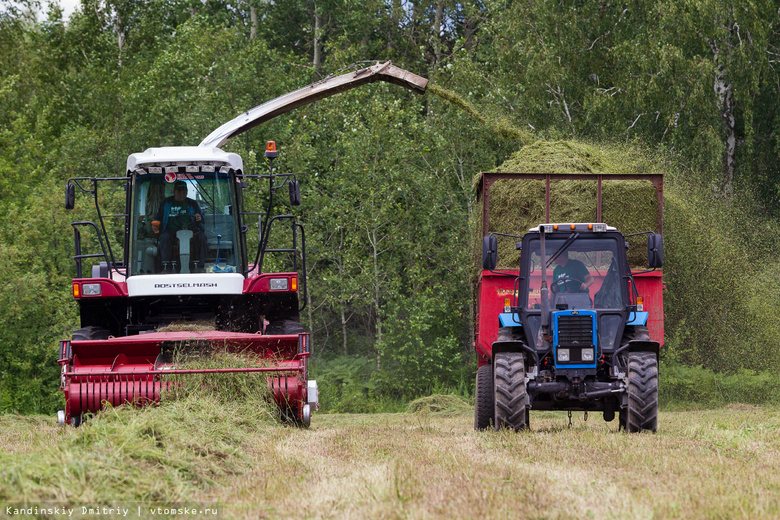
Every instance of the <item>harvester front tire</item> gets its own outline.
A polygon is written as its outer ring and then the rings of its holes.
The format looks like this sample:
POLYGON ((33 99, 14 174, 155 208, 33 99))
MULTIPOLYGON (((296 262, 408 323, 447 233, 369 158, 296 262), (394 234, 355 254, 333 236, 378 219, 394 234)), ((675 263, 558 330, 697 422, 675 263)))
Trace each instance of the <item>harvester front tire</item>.
POLYGON ((299 334, 305 331, 303 326, 298 319, 284 319, 271 322, 266 327, 266 335, 280 335, 299 334))
POLYGON ((658 400, 658 363, 656 354, 652 352, 630 352, 628 360, 628 406, 626 412, 626 429, 630 433, 645 431, 657 432, 658 400))
POLYGON ((529 400, 526 387, 526 379, 524 355, 521 353, 509 352, 495 354, 493 371, 494 389, 495 430, 499 430, 503 427, 509 428, 515 431, 528 429, 528 410, 529 400))
POLYGON ((72 341, 93 340, 103 340, 108 339, 110 335, 110 331, 101 327, 95 326, 90 326, 77 329, 72 336, 72 341))
POLYGON ((493 393, 493 369, 489 363, 478 368, 476 376, 475 393, 475 411, 474 426, 475 430, 483 430, 489 428, 493 421, 494 408, 493 393))

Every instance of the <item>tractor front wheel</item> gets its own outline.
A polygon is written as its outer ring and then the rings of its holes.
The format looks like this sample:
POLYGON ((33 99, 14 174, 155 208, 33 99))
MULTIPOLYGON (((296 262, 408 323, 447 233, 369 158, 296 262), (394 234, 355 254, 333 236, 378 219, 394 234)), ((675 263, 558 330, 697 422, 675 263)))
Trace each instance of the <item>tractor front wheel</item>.
POLYGON ((475 430, 483 430, 489 427, 493 421, 494 408, 493 393, 493 370, 489 363, 478 368, 476 377, 475 394, 475 411, 474 426, 475 430))
POLYGON ((509 352, 495 354, 493 375, 494 385, 494 400, 495 420, 494 424, 497 431, 504 427, 510 428, 516 431, 528 429, 528 410, 529 400, 526 387, 525 361, 523 353, 509 352))
POLYGON ((625 422, 624 426, 629 433, 640 432, 644 430, 657 432, 658 398, 658 363, 656 354, 652 352, 630 352, 628 360, 628 405, 625 414, 625 422))

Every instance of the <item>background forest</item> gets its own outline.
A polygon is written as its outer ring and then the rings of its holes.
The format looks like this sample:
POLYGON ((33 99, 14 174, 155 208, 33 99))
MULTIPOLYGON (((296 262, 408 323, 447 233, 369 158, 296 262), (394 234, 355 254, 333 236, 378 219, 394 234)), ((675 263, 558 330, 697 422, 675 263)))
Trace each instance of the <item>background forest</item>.
MULTIPOLYGON (((262 152, 268 139, 280 147, 279 169, 297 174, 302 186, 301 219, 307 229, 309 301, 302 317, 313 336, 313 374, 319 382, 326 411, 391 410, 409 400, 438 390, 470 394, 475 366, 470 334, 472 291, 470 284, 474 174, 497 167, 522 146, 541 140, 587 142, 606 150, 617 146, 662 159, 666 174, 666 329, 661 390, 695 401, 707 384, 723 397, 761 402, 780 395, 775 374, 780 367, 778 217, 780 210, 780 94, 778 2, 767 0, 657 0, 611 1, 487 0, 463 3, 446 0, 82 0, 80 9, 65 20, 59 7, 45 8, 32 0, 0 2, 0 411, 48 413, 60 408, 58 342, 78 327, 77 309, 69 290, 75 272, 71 221, 90 217, 88 200, 82 198, 73 214, 63 210, 63 187, 70 176, 124 176, 126 156, 153 146, 194 145, 223 122, 264 101, 369 60, 388 60, 460 96, 480 114, 481 120, 429 93, 422 97, 388 84, 373 84, 293 111, 227 142, 224 148, 242 155, 249 172, 264 173, 262 152)), ((124 194, 105 194, 109 206, 124 194)))

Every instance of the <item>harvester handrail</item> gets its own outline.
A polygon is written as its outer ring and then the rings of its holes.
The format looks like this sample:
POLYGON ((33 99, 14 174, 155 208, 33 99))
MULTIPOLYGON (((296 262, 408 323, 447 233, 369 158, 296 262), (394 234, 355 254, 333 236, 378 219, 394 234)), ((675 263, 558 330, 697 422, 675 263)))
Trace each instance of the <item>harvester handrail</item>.
POLYGON ((94 258, 103 257, 107 263, 111 262, 106 251, 100 232, 96 224, 90 221, 78 221, 70 223, 74 230, 75 254, 73 257, 76 263, 76 278, 82 278, 83 271, 82 268, 82 259, 87 258, 94 258), (87 254, 81 254, 81 241, 80 232, 77 226, 92 226, 95 230, 102 252, 103 253, 87 254))

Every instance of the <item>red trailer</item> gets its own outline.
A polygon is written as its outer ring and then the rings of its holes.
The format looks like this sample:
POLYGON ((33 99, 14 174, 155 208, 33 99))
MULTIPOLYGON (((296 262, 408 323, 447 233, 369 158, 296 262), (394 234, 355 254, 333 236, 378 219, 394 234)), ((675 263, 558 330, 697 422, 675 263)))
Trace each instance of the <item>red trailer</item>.
POLYGON ((530 409, 600 411, 608 422, 619 412, 621 427, 629 431, 657 430, 658 352, 663 343, 662 252, 662 212, 663 178, 659 173, 638 175, 482 173, 478 194, 482 207, 483 263, 477 282, 474 344, 478 362, 475 415, 475 428, 500 427, 527 429, 530 409), (516 268, 496 270, 498 238, 513 238, 489 228, 491 186, 500 178, 514 182, 545 181, 545 222, 516 237, 520 258, 516 268), (648 181, 657 193, 657 230, 640 233, 648 236, 648 269, 631 268, 626 255, 628 237, 602 222, 602 183, 615 180, 648 181), (596 182, 597 222, 550 223, 550 194, 554 180, 587 180, 596 182))

